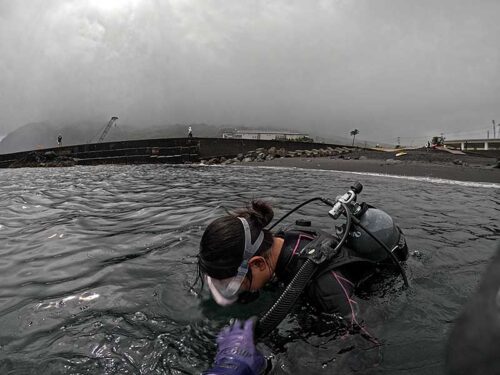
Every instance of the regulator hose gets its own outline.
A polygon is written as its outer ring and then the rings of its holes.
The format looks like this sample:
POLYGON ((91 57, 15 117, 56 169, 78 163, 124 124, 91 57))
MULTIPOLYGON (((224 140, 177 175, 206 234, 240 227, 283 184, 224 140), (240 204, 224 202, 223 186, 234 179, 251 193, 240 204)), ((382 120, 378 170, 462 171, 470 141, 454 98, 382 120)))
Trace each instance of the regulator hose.
POLYGON ((332 208, 335 203, 326 198, 322 197, 314 197, 302 203, 295 207, 284 215, 269 227, 268 230, 269 230, 273 229, 276 225, 282 221, 287 217, 302 207, 314 201, 315 201, 319 200, 328 205, 332 208))
POLYGON ((372 233, 360 223, 359 219, 358 219, 354 217, 353 219, 355 227, 356 226, 358 226, 381 246, 386 251, 401 275, 403 279, 404 283, 407 288, 409 287, 409 283, 405 272, 403 268, 398 260, 391 250, 386 244, 381 241, 372 233))

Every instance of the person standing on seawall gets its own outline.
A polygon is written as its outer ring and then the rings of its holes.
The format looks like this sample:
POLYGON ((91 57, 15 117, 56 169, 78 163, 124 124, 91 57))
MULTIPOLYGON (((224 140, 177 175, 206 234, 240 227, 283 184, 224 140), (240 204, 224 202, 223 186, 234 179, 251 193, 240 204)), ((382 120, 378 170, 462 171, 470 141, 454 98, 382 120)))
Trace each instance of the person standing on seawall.
POLYGON ((192 132, 192 128, 193 127, 189 126, 188 131, 188 138, 192 138, 193 137, 192 132))
POLYGON ((58 147, 61 147, 62 145, 62 136, 60 133, 57 138, 58 147))

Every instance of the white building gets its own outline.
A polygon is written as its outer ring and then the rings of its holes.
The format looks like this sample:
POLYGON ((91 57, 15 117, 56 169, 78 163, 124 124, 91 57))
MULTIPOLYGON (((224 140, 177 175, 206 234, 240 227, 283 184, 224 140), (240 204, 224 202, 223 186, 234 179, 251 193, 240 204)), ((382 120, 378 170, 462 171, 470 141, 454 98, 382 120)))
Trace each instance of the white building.
POLYGON ((309 138, 308 134, 304 133, 300 133, 285 131, 273 131, 251 130, 236 130, 233 132, 224 132, 222 135, 223 138, 242 139, 267 140, 304 140, 309 138))

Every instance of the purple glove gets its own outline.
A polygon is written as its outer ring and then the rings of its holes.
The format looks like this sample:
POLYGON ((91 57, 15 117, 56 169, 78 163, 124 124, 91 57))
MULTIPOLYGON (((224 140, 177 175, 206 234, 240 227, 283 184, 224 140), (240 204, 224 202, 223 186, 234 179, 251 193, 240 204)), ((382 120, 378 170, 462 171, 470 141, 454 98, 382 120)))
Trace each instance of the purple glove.
POLYGON ((244 322, 243 328, 241 322, 237 320, 231 325, 223 329, 219 334, 217 338, 218 350, 215 359, 214 367, 203 374, 210 375, 217 375, 221 374, 228 375, 259 375, 266 369, 266 362, 262 354, 256 348, 254 344, 254 319, 249 319, 244 322))

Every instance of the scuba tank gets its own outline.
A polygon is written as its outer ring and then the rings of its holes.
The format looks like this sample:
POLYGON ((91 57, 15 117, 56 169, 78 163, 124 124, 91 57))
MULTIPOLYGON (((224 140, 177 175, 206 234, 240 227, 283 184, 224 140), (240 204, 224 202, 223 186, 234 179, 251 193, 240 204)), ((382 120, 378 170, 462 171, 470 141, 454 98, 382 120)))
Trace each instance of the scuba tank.
POLYGON ((362 210, 360 214, 356 215, 359 219, 359 224, 352 227, 349 235, 346 241, 346 245, 359 255, 369 260, 376 262, 387 257, 386 249, 370 236, 367 232, 373 234, 376 238, 389 247, 399 260, 406 260, 408 256, 408 250, 400 229, 396 225, 392 217, 382 210, 373 207, 363 203, 361 206, 362 210), (367 231, 361 230, 360 225, 364 227, 367 231))

